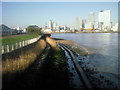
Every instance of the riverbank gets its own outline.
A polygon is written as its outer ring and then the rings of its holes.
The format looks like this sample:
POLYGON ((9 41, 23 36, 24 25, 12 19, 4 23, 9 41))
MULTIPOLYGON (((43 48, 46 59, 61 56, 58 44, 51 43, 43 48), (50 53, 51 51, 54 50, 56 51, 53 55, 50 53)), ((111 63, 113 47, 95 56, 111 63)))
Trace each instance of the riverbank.
MULTIPOLYGON (((19 55, 20 57, 20 61, 17 57, 7 61, 3 62, 3 69, 4 73, 2 73, 3 75, 3 89, 12 88, 21 88, 27 89, 32 88, 36 89, 35 88, 43 89, 41 88, 47 88, 49 87, 50 89, 55 88, 71 88, 69 85, 69 72, 67 66, 66 60, 64 54, 64 52, 56 45, 52 43, 55 41, 49 38, 45 38, 47 37, 43 36, 43 42, 38 41, 38 44, 36 44, 36 47, 32 47, 37 49, 34 49, 36 50, 28 48, 30 49, 26 51, 26 52, 30 50, 37 52, 37 57, 35 58, 30 58, 30 59, 23 56, 19 55), (20 63, 17 64, 17 62, 21 61, 23 58, 28 63, 23 62, 22 64, 20 63), (19 65, 20 66, 22 65, 23 68, 17 69, 19 65), (44 51, 41 50, 42 47, 43 47, 44 51), (7 63, 7 62, 11 62, 12 63, 7 63), (47 44, 48 42, 50 44, 47 44), (42 44, 46 44, 47 45, 45 45, 42 44), (44 47, 47 46, 46 48, 44 47), (30 61, 30 66, 29 64, 30 61), (32 63, 31 61, 32 59, 32 63), (37 47, 39 48, 36 48, 37 47), (45 57, 47 58, 44 58, 45 57), (8 68, 9 67, 11 68, 8 68)), ((28 56, 33 57, 32 53, 30 52, 28 56)), ((25 53, 22 55, 26 55, 25 53)))
MULTIPOLYGON (((64 52, 58 47, 56 43, 61 43, 63 44, 71 50, 75 56, 76 60, 80 65, 90 80, 93 86, 97 88, 116 88, 117 90, 117 82, 112 82, 109 78, 109 76, 111 75, 107 74, 106 75, 99 72, 96 72, 96 67, 90 63, 89 56, 90 55, 91 55, 90 51, 87 50, 87 48, 84 48, 76 43, 73 42, 69 40, 65 40, 57 38, 52 38, 44 36, 41 38, 44 38, 43 41, 46 42, 47 46, 42 53, 37 56, 36 60, 33 60, 32 65, 25 70, 26 71, 21 74, 20 75, 18 70, 15 74, 17 75, 13 75, 14 80, 15 81, 12 81, 13 79, 7 79, 7 78, 10 74, 10 72, 4 76, 3 81, 5 82, 3 83, 4 89, 8 85, 9 87, 14 88, 44 88, 49 87, 50 89, 53 88, 63 88, 72 89, 74 90, 73 85, 71 88, 70 83, 70 78, 71 74, 68 69, 68 60, 66 59, 65 52, 64 52), (6 79, 7 81, 5 81, 6 79), (7 84, 5 83, 7 82, 7 84), (45 57, 47 58, 44 58, 45 57)), ((38 47, 37 49, 37 51, 39 52, 41 51, 38 47)), ((39 48, 42 43, 39 43, 39 45, 37 45, 39 48)), ((75 71, 72 68, 73 72, 75 71)), ((69 67, 71 67, 70 65, 69 67)), ((112 78, 114 78, 113 76, 112 78)))
POLYGON ((54 39, 56 43, 60 43, 68 45, 68 47, 76 53, 82 56, 89 55, 87 54, 92 54, 92 52, 86 48, 72 41, 68 40, 61 39, 57 38, 52 38, 54 39))
POLYGON ((55 37, 55 41, 58 43, 61 43, 65 45, 73 52, 76 57, 76 61, 78 61, 80 65, 88 77, 95 88, 111 88, 118 89, 119 87, 119 83, 118 85, 120 78, 115 75, 110 73, 100 72, 97 70, 96 66, 93 65, 90 60, 90 57, 94 55, 95 54, 87 50, 88 49, 84 47, 79 45, 79 44, 73 42, 69 40, 58 39, 58 38, 56 39, 55 37))
MULTIPOLYGON (((86 53, 88 54, 82 57, 81 56, 83 55, 76 53, 73 53, 77 56, 75 57, 79 59, 77 60, 85 71, 88 76, 90 76, 90 78, 94 84, 94 85, 99 87, 100 88, 119 88, 120 79, 118 75, 117 77, 117 75, 113 73, 105 72, 105 68, 104 71, 99 71, 99 69, 100 68, 96 67, 104 64, 100 64, 102 63, 106 64, 108 63, 104 63, 107 61, 100 61, 98 62, 102 62, 97 64, 99 65, 96 66, 93 62, 94 62, 98 63, 96 61, 98 61, 100 59, 105 59, 106 60, 105 56, 104 58, 103 57, 103 55, 102 58, 101 57, 100 57, 93 59, 93 57, 95 57, 97 53, 93 52, 90 52, 91 51, 90 50, 84 47, 82 49, 80 48, 82 51, 90 51, 88 52, 90 53, 86 53)), ((64 36, 68 38, 65 38, 65 39, 69 38, 68 39, 69 41, 65 40, 63 40, 64 35, 62 33, 63 37, 59 36, 62 34, 59 34, 55 35, 58 39, 58 37, 63 39, 59 40, 57 39, 56 43, 57 42, 60 42, 68 45, 68 47, 75 47, 75 50, 73 49, 72 48, 73 52, 75 52, 76 49, 79 53, 79 50, 77 46, 80 46, 80 43, 75 43, 72 41, 69 40, 71 39, 71 40, 75 39, 75 37, 77 37, 76 41, 77 40, 78 40, 84 37, 86 36, 81 37, 78 39, 78 35, 76 36, 73 36, 73 34, 64 34, 66 35, 64 36)), ((88 35, 90 39, 92 37, 91 41, 92 40, 94 40, 93 36, 88 35)), ((110 34, 106 34, 103 36, 108 37, 106 36, 110 34)), ((104 37, 102 37, 101 40, 103 39, 104 41, 104 37)), ((92 41, 91 42, 88 41, 90 44, 92 41)), ((106 69, 106 70, 110 70, 108 69, 110 68, 106 69)), ((97 46, 99 46, 98 43, 97 46)), ((55 38, 54 36, 53 38, 55 38)), ((101 56, 100 54, 97 55, 100 55, 101 56)))
POLYGON ((94 53, 88 53, 86 48, 84 47, 80 48, 82 47, 78 44, 68 40, 69 41, 65 40, 61 40, 59 41, 59 40, 55 42, 63 43, 73 52, 76 57, 76 61, 78 61, 80 66, 81 66, 84 71, 88 77, 95 88, 110 88, 117 89, 119 88, 120 78, 116 75, 111 73, 99 72, 96 67, 96 66, 93 65, 90 60, 90 57, 94 55, 94 53), (82 53, 78 53, 80 52, 82 51, 82 53), (74 49, 73 47, 75 47, 75 49, 74 49), (78 49, 76 50, 76 47, 78 49), (79 52, 75 52, 77 51, 78 51, 79 52), (86 54, 85 52, 86 50, 86 54), (72 50, 71 48, 72 47, 72 50))
POLYGON ((93 31, 94 32, 90 31, 83 31, 79 32, 54 32, 50 33, 53 34, 60 33, 58 34, 63 33, 120 33, 120 31, 112 31, 108 32, 106 31, 102 32, 96 31, 97 32, 93 31))
POLYGON ((82 46, 84 47, 93 54, 95 54, 90 57, 90 59, 91 63, 95 65, 100 72, 107 72, 112 73, 118 75, 118 49, 119 51, 118 42, 118 38, 120 38, 120 36, 116 33, 76 33, 78 34, 72 33, 62 33, 60 34, 52 34, 51 36, 54 38, 59 38, 67 40, 71 40, 73 42, 77 43, 77 44, 82 46))

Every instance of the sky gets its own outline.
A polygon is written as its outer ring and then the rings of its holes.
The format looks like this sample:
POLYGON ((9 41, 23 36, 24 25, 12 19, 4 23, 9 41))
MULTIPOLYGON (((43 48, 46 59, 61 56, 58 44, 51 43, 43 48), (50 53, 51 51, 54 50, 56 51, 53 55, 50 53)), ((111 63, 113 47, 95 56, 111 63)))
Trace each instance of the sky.
POLYGON ((48 24, 48 22, 50 19, 55 22, 59 25, 75 26, 76 24, 76 18, 77 16, 81 16, 83 19, 87 19, 88 17, 88 13, 92 11, 93 12, 94 12, 96 17, 96 21, 98 21, 98 14, 100 10, 107 10, 107 9, 111 10, 111 21, 113 22, 117 22, 118 20, 118 3, 116 2, 2 2, 2 23, 10 27, 15 27, 19 26, 23 28, 27 27, 28 25, 35 24, 39 26, 39 27, 43 27, 48 24))

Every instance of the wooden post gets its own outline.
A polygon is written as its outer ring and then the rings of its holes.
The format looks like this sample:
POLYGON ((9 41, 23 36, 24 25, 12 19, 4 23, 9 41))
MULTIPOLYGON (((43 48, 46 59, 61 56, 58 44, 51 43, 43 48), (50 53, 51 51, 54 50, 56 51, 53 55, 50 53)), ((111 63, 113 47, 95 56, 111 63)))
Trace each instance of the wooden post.
POLYGON ((26 45, 28 45, 28 40, 26 40, 26 45))
POLYGON ((23 48, 25 45, 24 44, 24 40, 23 43, 23 48))
POLYGON ((24 43, 26 47, 26 39, 24 42, 24 43))
POLYGON ((31 44, 31 40, 28 40, 29 43, 27 44, 31 44))
POLYGON ((7 52, 9 52, 9 45, 7 45, 7 52))
POLYGON ((19 46, 21 47, 21 42, 19 42, 19 46))
POLYGON ((26 40, 26 46, 28 41, 29 40, 26 40))
POLYGON ((14 49, 13 44, 12 46, 12 52, 14 49))
POLYGON ((16 50, 18 47, 18 43, 16 43, 16 50))
POLYGON ((25 40, 25 45, 27 45, 27 40, 25 40))
POLYGON ((28 39, 27 41, 27 45, 30 43, 28 39))
POLYGON ((25 39, 24 41, 24 47, 25 45, 25 39))
POLYGON ((4 52, 4 46, 2 46, 2 55, 4 52))

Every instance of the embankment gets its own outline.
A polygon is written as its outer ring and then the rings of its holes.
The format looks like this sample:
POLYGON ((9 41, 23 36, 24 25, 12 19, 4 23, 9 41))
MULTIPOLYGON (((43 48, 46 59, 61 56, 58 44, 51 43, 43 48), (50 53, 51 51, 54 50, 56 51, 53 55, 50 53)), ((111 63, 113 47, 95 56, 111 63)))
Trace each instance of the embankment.
POLYGON ((8 85, 14 81, 15 81, 16 78, 23 75, 26 69, 29 68, 30 65, 36 60, 38 56, 42 53, 46 46, 46 42, 44 40, 40 39, 40 40, 34 43, 21 48, 13 51, 9 53, 5 54, 2 55, 2 75, 3 87, 8 85))
POLYGON ((64 54, 64 52, 58 48, 55 41, 51 38, 47 37, 47 39, 45 34, 37 43, 32 46, 32 45, 27 47, 30 47, 26 49, 22 48, 22 50, 20 50, 20 53, 14 53, 18 51, 15 51, 11 53, 13 54, 4 55, 6 56, 3 61, 2 63, 3 65, 2 77, 3 83, 3 89, 6 88, 28 88, 47 88, 45 87, 54 88, 69 88, 69 74, 66 61, 64 54), (49 52, 47 57, 44 59, 42 63, 41 64, 40 62, 45 55, 44 52, 46 50, 46 46, 49 46, 49 44, 51 48, 49 52), (42 67, 38 67, 41 65, 42 64, 42 67))

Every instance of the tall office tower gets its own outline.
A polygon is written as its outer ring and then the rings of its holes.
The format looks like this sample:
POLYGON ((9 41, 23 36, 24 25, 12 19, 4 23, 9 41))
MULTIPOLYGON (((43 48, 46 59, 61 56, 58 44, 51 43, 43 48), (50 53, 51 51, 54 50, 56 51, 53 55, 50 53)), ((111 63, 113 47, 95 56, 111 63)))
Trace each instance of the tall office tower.
POLYGON ((82 25, 82 18, 81 17, 77 17, 76 20, 76 25, 79 31, 83 28, 82 25))
POLYGON ((94 12, 89 12, 88 17, 87 23, 88 25, 87 24, 88 28, 94 29, 95 23, 95 16, 94 12))
POLYGON ((55 30, 57 25, 54 21, 53 24, 53 30, 55 30))
POLYGON ((99 13, 98 18, 99 27, 100 29, 103 24, 104 28, 109 28, 110 26, 110 10, 108 10, 102 11, 102 9, 99 13))
POLYGON ((101 10, 98 15, 98 22, 104 22, 104 17, 105 19, 104 14, 103 10, 101 10))
POLYGON ((110 19, 110 10, 105 10, 104 13, 105 15, 104 24, 106 27, 110 27, 110 22, 111 24, 110 19))
POLYGON ((104 17, 105 19, 103 10, 101 10, 98 15, 98 28, 101 30, 103 30, 104 26, 103 28, 104 21, 104 17))
POLYGON ((48 25, 48 27, 52 30, 53 29, 52 20, 49 20, 48 25))

